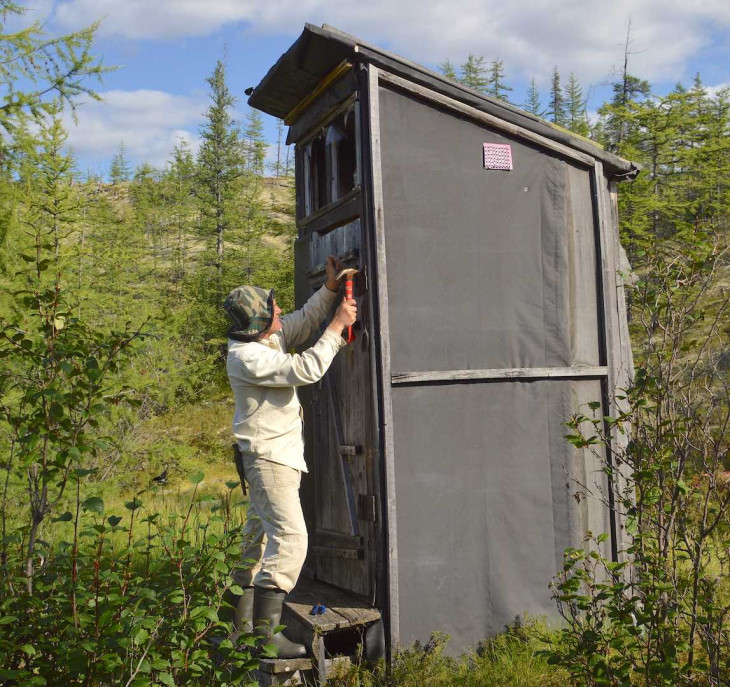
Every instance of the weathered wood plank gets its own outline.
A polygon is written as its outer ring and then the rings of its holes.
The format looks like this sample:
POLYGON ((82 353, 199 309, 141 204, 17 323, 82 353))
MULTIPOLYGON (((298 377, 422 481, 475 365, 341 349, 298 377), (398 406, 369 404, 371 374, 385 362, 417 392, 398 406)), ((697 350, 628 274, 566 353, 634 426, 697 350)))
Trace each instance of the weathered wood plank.
POLYGON ((351 560, 364 560, 364 549, 362 548, 354 549, 323 546, 312 546, 311 549, 315 555, 346 559, 351 560))
MULTIPOLYGON (((594 180, 600 233, 601 267, 603 286, 606 351, 609 372, 606 387, 610 415, 616 416, 622 411, 621 402, 617 397, 628 383, 633 373, 631 356, 627 352, 628 333, 626 329, 626 317, 623 282, 619 274, 620 266, 618 238, 617 213, 612 205, 607 180, 603 172, 603 165, 597 161, 594 170, 594 180)), ((615 512, 616 505, 615 490, 623 488, 624 484, 620 474, 616 474, 611 481, 611 489, 609 495, 614 515, 612 522, 612 534, 613 554, 618 558, 618 551, 626 547, 627 543, 622 527, 621 514, 615 512)), ((611 448, 607 456, 610 467, 616 467, 612 457, 612 452, 621 452, 626 438, 615 432, 611 436, 611 448)), ((618 472, 626 467, 622 466, 618 472)))
POLYGON ((288 597, 286 602, 287 610, 295 616, 297 621, 317 632, 324 633, 337 629, 343 629, 359 625, 364 625, 379 620, 381 615, 378 610, 370 607, 363 601, 335 587, 321 583, 307 580, 300 580, 296 588, 288 597), (323 603, 327 610, 325 614, 319 615, 310 615, 310 611, 316 603, 323 603))
POLYGON ((386 544, 383 549, 386 560, 388 615, 390 646, 395 649, 400 640, 400 617, 398 587, 398 555, 393 417, 391 389, 391 359, 385 231, 383 185, 381 157, 380 102, 380 70, 369 64, 367 93, 369 112, 372 188, 374 214, 373 221, 375 233, 375 266, 377 274, 380 335, 378 339, 380 345, 381 381, 379 385, 382 396, 382 415, 380 419, 383 435, 383 454, 380 461, 384 468, 384 482, 387 519, 385 524, 386 544))
POLYGON ((309 227, 315 223, 319 223, 316 231, 321 231, 329 226, 343 223, 346 219, 356 217, 359 213, 359 202, 355 203, 351 208, 349 204, 353 201, 357 201, 361 191, 358 185, 345 195, 329 204, 308 215, 297 222, 297 228, 301 231, 309 227))
POLYGON ((346 533, 318 528, 314 532, 314 541, 317 546, 325 546, 356 549, 364 546, 365 540, 364 536, 355 536, 346 533))
POLYGON ((458 381, 503 380, 517 379, 524 380, 597 378, 606 377, 609 369, 605 366, 580 367, 519 368, 468 370, 427 371, 411 372, 391 372, 391 380, 393 385, 458 381))
POLYGON ((294 124, 301 115, 316 98, 323 93, 334 83, 351 70, 352 64, 348 60, 344 60, 327 74, 314 89, 303 98, 284 118, 284 123, 288 126, 294 124))
POLYGON ((357 81, 352 71, 340 81, 336 83, 328 92, 305 113, 301 117, 297 122, 290 126, 286 141, 287 145, 294 143, 298 145, 305 145, 333 119, 348 109, 357 99, 357 81))
MULTIPOLYGON (((317 668, 312 659, 263 659, 253 678, 257 681, 260 687, 294 687, 315 684, 314 674, 317 668)), ((347 669, 353 663, 350 656, 334 656, 330 658, 325 658, 323 663, 325 676, 331 677, 339 672, 347 669)), ((317 679, 320 685, 324 685, 318 675, 317 679)))

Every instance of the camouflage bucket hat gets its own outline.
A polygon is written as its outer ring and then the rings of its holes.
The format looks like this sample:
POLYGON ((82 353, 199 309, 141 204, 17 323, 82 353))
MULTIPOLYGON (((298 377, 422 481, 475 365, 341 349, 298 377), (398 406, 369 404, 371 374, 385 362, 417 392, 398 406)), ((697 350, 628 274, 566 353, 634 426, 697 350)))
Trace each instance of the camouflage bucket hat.
POLYGON ((267 291, 261 288, 253 286, 241 286, 232 290, 225 300, 223 306, 232 322, 228 334, 232 335, 250 337, 255 337, 266 331, 272 323, 274 314, 274 290, 267 291))

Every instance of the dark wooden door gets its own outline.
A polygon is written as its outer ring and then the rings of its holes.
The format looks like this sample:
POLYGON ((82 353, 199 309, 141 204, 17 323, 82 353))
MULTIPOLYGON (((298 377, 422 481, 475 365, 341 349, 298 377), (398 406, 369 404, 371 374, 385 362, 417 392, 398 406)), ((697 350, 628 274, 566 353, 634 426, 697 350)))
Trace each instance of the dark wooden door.
POLYGON ((298 302, 322 286, 325 278, 324 266, 328 255, 336 255, 348 266, 362 270, 355 280, 355 296, 359 307, 358 322, 355 328, 356 340, 338 354, 323 380, 303 391, 302 397, 305 414, 307 457, 310 473, 305 479, 303 494, 310 538, 308 568, 319 580, 333 584, 370 600, 374 593, 376 503, 373 486, 373 406, 370 359, 371 332, 367 288, 367 268, 363 260, 360 220, 356 220, 325 233, 313 233, 300 239, 297 248, 298 302))

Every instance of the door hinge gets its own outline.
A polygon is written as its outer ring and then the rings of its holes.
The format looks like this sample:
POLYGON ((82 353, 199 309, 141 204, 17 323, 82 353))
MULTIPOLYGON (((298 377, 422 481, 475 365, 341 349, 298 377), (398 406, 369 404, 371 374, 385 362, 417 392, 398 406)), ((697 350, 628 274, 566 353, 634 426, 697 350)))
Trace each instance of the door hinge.
POLYGON ((376 522, 376 496, 360 494, 358 495, 357 512, 358 519, 368 522, 376 522))

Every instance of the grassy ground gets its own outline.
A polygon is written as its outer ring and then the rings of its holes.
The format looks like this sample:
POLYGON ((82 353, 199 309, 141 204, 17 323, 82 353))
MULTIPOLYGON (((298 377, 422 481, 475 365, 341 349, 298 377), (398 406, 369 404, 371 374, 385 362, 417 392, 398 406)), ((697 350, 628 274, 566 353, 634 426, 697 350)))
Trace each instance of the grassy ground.
POLYGON ((550 641, 557 641, 541 622, 529 621, 525 624, 516 623, 497 636, 482 643, 472 651, 457 658, 448 655, 448 637, 436 633, 426 645, 417 644, 402 651, 396 655, 389 673, 382 664, 371 669, 358 666, 354 666, 333 678, 330 684, 347 687, 562 687, 568 684, 568 675, 566 671, 548 664, 546 656, 542 654, 550 641))

